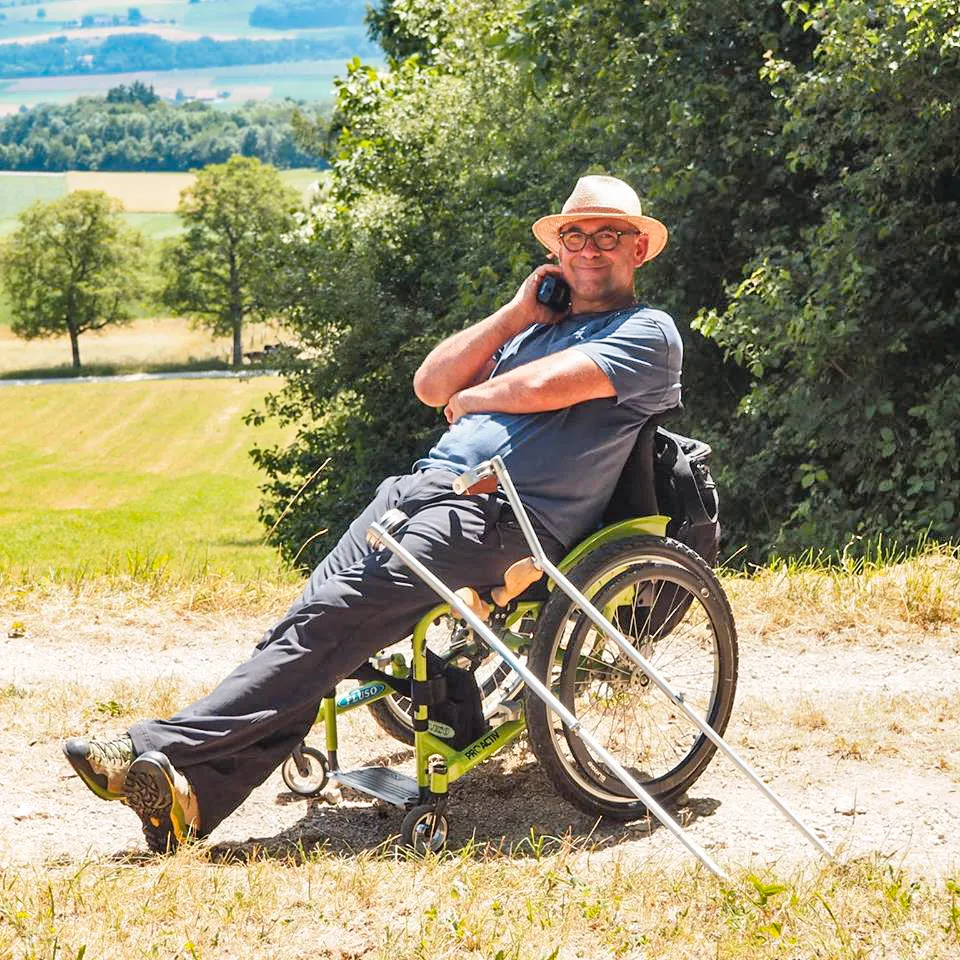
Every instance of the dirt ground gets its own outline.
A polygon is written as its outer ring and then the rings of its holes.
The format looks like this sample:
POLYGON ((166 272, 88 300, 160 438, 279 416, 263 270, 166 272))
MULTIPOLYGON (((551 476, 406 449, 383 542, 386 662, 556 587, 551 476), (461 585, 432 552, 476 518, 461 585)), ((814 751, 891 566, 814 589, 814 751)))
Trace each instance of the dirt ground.
MULTIPOLYGON (((950 875, 960 869, 960 631, 956 627, 925 630, 889 625, 828 631, 803 622, 784 626, 733 597, 740 636, 740 680, 728 740, 827 844, 846 857, 875 853, 913 869, 950 875)), ((129 716, 109 717, 115 698, 149 699, 158 690, 195 694, 210 686, 246 654, 272 617, 261 613, 197 614, 146 601, 94 604, 67 596, 43 602, 15 596, 0 608, 0 864, 68 864, 145 850, 137 818, 121 804, 100 802, 73 774, 60 753, 60 739, 71 734, 116 732, 129 716)), ((471 839, 518 851, 531 833, 586 835, 613 855, 668 864, 689 856, 668 832, 644 821, 626 825, 597 825, 555 795, 525 744, 518 744, 453 786, 450 810, 452 847, 471 839)), ((224 857, 240 854, 254 846, 323 845, 340 855, 376 846, 400 830, 401 812, 349 793, 339 806, 294 796, 276 773, 205 842, 224 857)), ((717 757, 687 796, 672 808, 696 840, 725 865, 792 865, 817 858, 817 852, 726 758, 717 757)), ((381 734, 363 710, 352 713, 341 733, 342 763, 408 762, 409 751, 381 734)))

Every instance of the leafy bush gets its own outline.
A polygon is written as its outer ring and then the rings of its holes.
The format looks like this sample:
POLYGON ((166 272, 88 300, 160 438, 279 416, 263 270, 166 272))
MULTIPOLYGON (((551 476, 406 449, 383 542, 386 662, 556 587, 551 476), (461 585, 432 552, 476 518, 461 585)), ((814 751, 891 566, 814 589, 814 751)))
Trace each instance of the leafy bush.
POLYGON ((642 5, 599 0, 391 0, 370 15, 371 28, 393 59, 385 72, 353 64, 340 89, 328 151, 333 179, 286 272, 288 315, 309 359, 289 363, 287 387, 267 409, 302 425, 291 448, 258 453, 270 477, 262 514, 288 555, 309 563, 326 549, 383 475, 404 470, 444 425, 439 416, 416 405, 409 386, 415 365, 437 339, 480 318, 502 302, 543 254, 528 230, 534 218, 557 209, 578 175, 612 172, 637 185, 647 209, 672 230, 668 253, 638 273, 640 298, 676 314, 686 342, 684 429, 703 434, 715 446, 729 551, 746 544, 745 556, 813 548, 841 549, 851 537, 908 539, 923 528, 944 539, 957 536, 956 357, 959 164, 955 121, 959 49, 956 6, 946 0, 882 0, 872 6, 837 0, 814 6, 756 0, 650 0, 642 5), (313 477, 329 455, 333 466, 313 477))
POLYGON ((806 70, 769 52, 763 72, 781 111, 779 150, 785 172, 813 183, 801 218, 765 232, 725 310, 704 311, 697 325, 753 376, 724 444, 727 499, 738 537, 759 549, 793 553, 810 546, 842 547, 850 538, 909 537, 927 531, 942 539, 956 538, 960 490, 956 425, 960 414, 957 277, 960 273, 960 151, 955 116, 960 104, 960 28, 954 3, 891 0, 868 7, 852 2, 829 2, 795 13, 819 38, 812 69, 806 70))

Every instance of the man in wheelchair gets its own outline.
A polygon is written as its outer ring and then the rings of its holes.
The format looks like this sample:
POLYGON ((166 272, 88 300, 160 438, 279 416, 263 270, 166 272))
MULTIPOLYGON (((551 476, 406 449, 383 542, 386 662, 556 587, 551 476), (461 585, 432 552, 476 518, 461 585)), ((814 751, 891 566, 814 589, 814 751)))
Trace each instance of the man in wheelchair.
POLYGON ((502 582, 505 570, 530 552, 507 504, 494 489, 458 497, 451 487, 456 476, 497 454, 503 458, 548 555, 556 559, 598 525, 644 422, 679 404, 682 343, 670 316, 638 304, 634 294, 634 271, 663 251, 668 235, 662 223, 643 215, 638 195, 624 181, 604 176, 581 177, 559 214, 539 218, 532 230, 556 261, 536 268, 510 301, 489 317, 446 339, 431 351, 415 375, 413 388, 422 403, 443 409, 450 428, 408 474, 385 479, 370 504, 311 575, 300 597, 245 661, 206 696, 169 719, 140 721, 116 740, 70 739, 63 752, 79 776, 101 799, 123 800, 140 816, 148 846, 159 853, 172 849, 188 836, 208 834, 299 745, 314 722, 320 700, 377 651, 408 636, 412 625, 437 603, 436 595, 389 551, 370 548, 365 537, 369 523, 396 507, 410 517, 401 535, 404 546, 447 584, 489 589, 502 582), (546 304, 545 279, 561 279, 569 288, 569 306, 546 304))

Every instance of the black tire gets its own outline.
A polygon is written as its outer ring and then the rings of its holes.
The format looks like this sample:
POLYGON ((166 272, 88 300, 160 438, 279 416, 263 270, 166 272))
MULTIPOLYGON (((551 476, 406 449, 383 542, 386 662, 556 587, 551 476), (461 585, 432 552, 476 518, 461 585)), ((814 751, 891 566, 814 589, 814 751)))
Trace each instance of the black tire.
MULTIPOLYGON (((484 648, 483 659, 476 672, 485 718, 489 718, 502 701, 515 696, 520 687, 520 679, 494 652, 484 648)), ((412 699, 408 696, 398 693, 369 704, 369 709, 374 719, 384 732, 401 742, 412 746, 414 742, 412 719, 412 699)), ((429 635, 430 648, 440 656, 459 666, 467 666, 460 661, 463 636, 472 632, 463 629, 459 621, 452 617, 444 616, 429 635)), ((390 652, 398 653, 404 657, 409 672, 412 651, 410 637, 401 643, 389 648, 390 652)), ((483 647, 482 641, 476 641, 483 647)))
POLYGON ((300 746, 299 757, 294 753, 287 757, 281 768, 282 779, 289 790, 301 796, 315 796, 323 790, 328 781, 328 763, 324 754, 312 747, 300 746))
MULTIPOLYGON (((738 666, 736 630, 726 595, 709 566, 694 552, 676 541, 635 535, 596 549, 575 568, 569 578, 605 614, 692 708, 722 736, 733 708, 738 666)), ((597 630, 573 601, 555 588, 537 624, 529 661, 532 670, 578 718, 583 726, 661 803, 688 790, 706 768, 716 748, 611 640, 597 630)), ((643 816, 646 808, 536 696, 527 691, 526 716, 531 746, 558 792, 589 814, 627 820, 643 816)))
POLYGON ((406 745, 413 746, 414 740, 411 711, 411 699, 403 694, 395 694, 369 704, 368 708, 378 726, 388 735, 406 745))
POLYGON ((447 819, 444 814, 438 813, 432 805, 425 804, 414 807, 407 813, 402 822, 400 835, 402 843, 421 856, 428 852, 437 853, 445 847, 449 828, 447 819))

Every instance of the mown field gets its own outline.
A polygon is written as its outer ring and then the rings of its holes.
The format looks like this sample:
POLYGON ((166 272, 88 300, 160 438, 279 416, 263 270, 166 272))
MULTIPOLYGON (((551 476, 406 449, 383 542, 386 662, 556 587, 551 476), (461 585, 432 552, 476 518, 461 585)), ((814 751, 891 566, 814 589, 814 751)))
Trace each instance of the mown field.
POLYGON ((278 570, 277 553, 262 544, 263 530, 256 519, 258 475, 247 454, 254 441, 271 445, 284 435, 275 425, 255 430, 244 425, 241 418, 278 384, 271 377, 245 380, 121 382, 1 388, 0 449, 4 451, 0 487, 0 576, 56 573, 67 576, 141 569, 175 573, 206 570, 245 577, 278 570))

